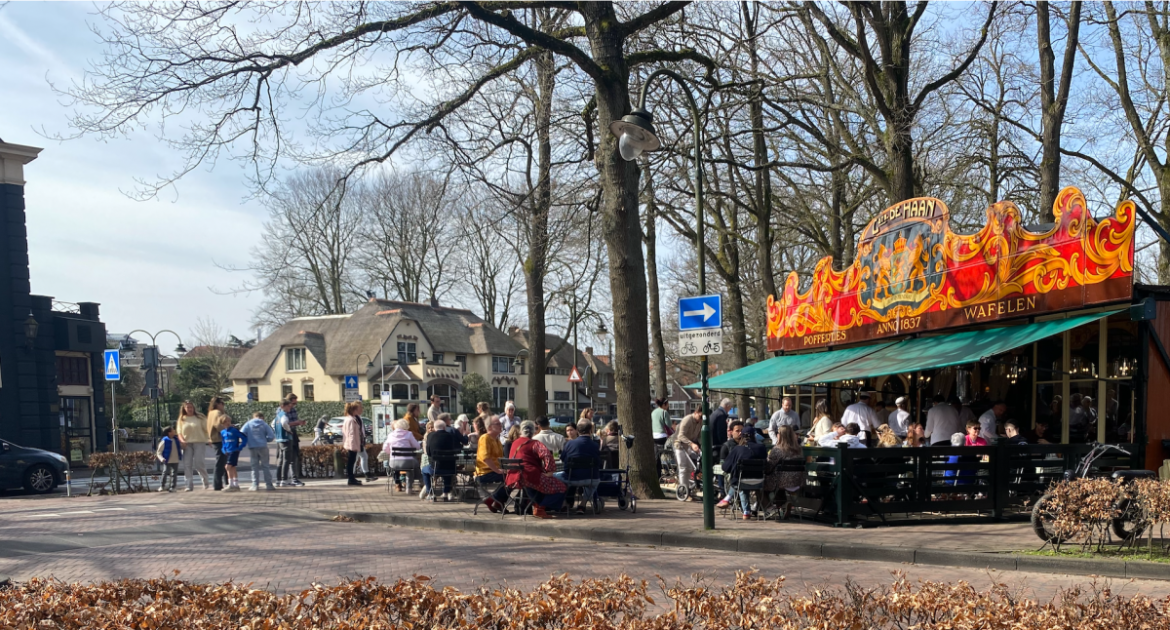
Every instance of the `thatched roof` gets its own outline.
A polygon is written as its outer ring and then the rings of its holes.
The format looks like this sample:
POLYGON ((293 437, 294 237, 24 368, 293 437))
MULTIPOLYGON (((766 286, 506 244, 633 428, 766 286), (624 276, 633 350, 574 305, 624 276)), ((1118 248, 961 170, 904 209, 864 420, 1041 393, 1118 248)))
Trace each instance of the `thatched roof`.
MULTIPOLYGON (((573 356, 573 347, 557 335, 546 333, 545 338, 546 355, 549 367, 570 368, 574 365, 573 356), (548 352, 559 347, 559 351, 555 353, 548 352)), ((594 356, 577 349, 576 354, 576 365, 580 368, 590 368, 596 373, 612 373, 613 369, 608 363, 597 360, 594 356)), ((525 347, 529 348, 529 341, 530 331, 516 327, 510 329, 511 337, 525 347)))
POLYGON ((242 357, 232 373, 232 379, 260 379, 266 375, 284 347, 304 345, 330 376, 342 376, 360 368, 358 357, 363 354, 377 358, 379 350, 401 320, 414 321, 435 351, 453 355, 494 354, 513 357, 520 351, 521 345, 468 310, 386 300, 371 300, 351 314, 293 319, 264 339, 242 357))

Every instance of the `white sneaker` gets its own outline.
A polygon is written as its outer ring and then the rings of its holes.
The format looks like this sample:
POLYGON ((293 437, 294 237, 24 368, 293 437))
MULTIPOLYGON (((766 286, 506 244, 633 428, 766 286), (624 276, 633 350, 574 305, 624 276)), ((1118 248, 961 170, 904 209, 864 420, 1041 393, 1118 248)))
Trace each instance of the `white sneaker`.
POLYGON ((225 493, 226 492, 240 492, 240 488, 234 485, 230 485, 224 488, 225 493))
POLYGON ((160 486, 158 492, 166 492, 166 490, 165 486, 160 486))
POLYGON ((259 491, 259 486, 252 486, 248 489, 253 492, 259 491))
POLYGON ((195 488, 191 487, 186 487, 188 488, 184 489, 184 492, 193 492, 195 488))
POLYGON ((444 493, 442 496, 444 502, 448 502, 452 501, 452 498, 450 493, 444 493))
POLYGON ((428 496, 429 494, 425 488, 419 493, 419 496, 420 500, 425 500, 428 496))

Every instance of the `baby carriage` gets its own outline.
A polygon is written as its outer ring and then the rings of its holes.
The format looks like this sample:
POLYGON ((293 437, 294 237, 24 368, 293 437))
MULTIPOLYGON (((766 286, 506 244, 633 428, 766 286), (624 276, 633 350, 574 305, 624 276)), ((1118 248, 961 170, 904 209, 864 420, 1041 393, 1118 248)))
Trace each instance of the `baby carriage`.
MULTIPOLYGON (((690 471, 689 476, 690 484, 678 484, 676 488, 676 498, 680 501, 687 501, 696 490, 702 486, 702 473, 701 462, 699 454, 687 449, 686 454, 691 461, 690 471)), ((675 461, 674 469, 677 475, 678 463, 675 461)), ((675 460, 676 455, 673 452, 670 459, 675 460)))
MULTIPOLYGON (((631 513, 636 512, 636 504, 637 500, 630 483, 629 466, 629 457, 627 457, 627 466, 623 469, 601 469, 600 474, 600 481, 595 494, 595 500, 599 502, 599 507, 604 506, 604 499, 609 498, 616 499, 619 509, 623 510, 630 509, 631 513)), ((633 444, 634 436, 630 435, 622 435, 622 440, 628 453, 633 444)))

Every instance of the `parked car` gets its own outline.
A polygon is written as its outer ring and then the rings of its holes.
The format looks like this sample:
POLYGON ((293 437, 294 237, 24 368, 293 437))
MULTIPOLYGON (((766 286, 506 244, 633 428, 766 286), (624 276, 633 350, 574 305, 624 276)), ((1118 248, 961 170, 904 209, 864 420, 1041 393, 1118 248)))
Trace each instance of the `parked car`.
POLYGON ((324 432, 329 435, 335 438, 342 438, 342 429, 344 422, 344 417, 334 417, 329 420, 325 428, 324 432))
POLYGON ((0 490, 21 487, 30 492, 41 494, 48 493, 65 481, 69 461, 63 456, 46 450, 24 447, 8 442, 0 440, 0 490))
POLYGON ((549 418, 550 428, 563 428, 571 424, 575 424, 575 419, 571 416, 557 416, 549 418))

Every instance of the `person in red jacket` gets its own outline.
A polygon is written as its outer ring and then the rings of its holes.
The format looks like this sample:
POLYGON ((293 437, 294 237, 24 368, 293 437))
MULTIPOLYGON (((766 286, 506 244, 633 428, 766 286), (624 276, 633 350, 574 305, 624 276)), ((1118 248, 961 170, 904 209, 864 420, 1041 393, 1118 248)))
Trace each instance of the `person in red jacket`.
POLYGON ((552 454, 544 444, 532 439, 537 430, 536 424, 529 420, 520 422, 521 436, 512 443, 510 457, 521 460, 521 471, 509 471, 505 483, 510 487, 519 486, 537 492, 539 504, 533 506, 533 516, 543 519, 550 519, 549 510, 555 511, 560 509, 563 503, 566 489, 565 484, 554 476, 556 469, 555 460, 552 454))

